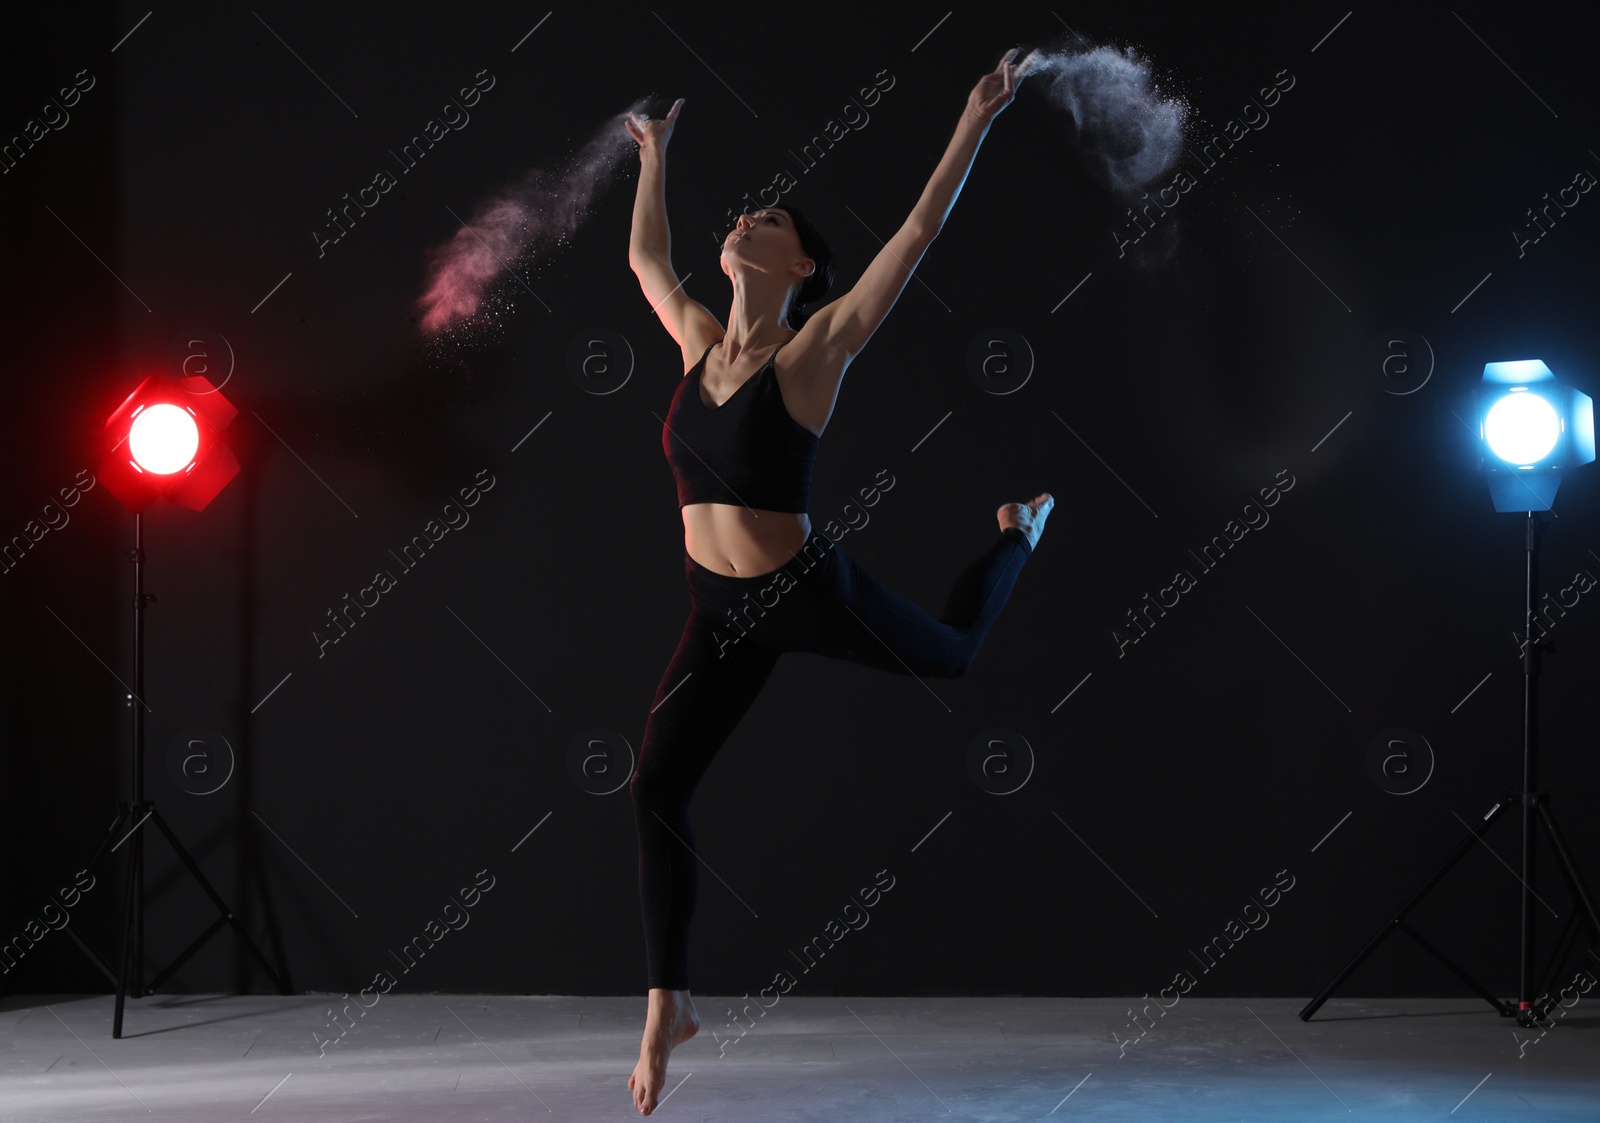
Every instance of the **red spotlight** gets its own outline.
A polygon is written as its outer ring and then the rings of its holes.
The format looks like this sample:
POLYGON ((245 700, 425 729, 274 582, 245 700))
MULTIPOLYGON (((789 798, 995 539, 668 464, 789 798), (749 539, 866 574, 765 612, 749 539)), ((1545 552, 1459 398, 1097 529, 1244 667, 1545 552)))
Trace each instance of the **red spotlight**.
POLYGON ((161 497, 195 511, 204 508, 239 471, 240 465, 220 435, 237 415, 237 411, 205 377, 195 376, 171 381, 152 375, 144 379, 105 423, 105 450, 98 477, 118 500, 136 513, 161 497))
POLYGON ((143 590, 143 509, 161 497, 196 511, 204 508, 241 469, 221 435, 238 412, 204 376, 170 380, 153 375, 146 377, 105 422, 103 456, 98 479, 134 514, 134 547, 126 555, 134 564, 134 634, 133 685, 127 697, 132 716, 132 800, 120 802, 118 813, 86 870, 93 868, 105 854, 131 840, 127 853, 129 875, 122 926, 123 941, 120 972, 80 936, 73 937, 98 968, 116 985, 112 1037, 121 1038, 126 996, 148 996, 226 924, 231 924, 245 946, 285 995, 291 993, 286 979, 274 970, 239 920, 215 890, 144 791, 144 716, 148 706, 143 697, 144 610, 157 599, 143 590), (146 986, 144 970, 144 835, 140 828, 148 820, 162 833, 221 915, 146 986))

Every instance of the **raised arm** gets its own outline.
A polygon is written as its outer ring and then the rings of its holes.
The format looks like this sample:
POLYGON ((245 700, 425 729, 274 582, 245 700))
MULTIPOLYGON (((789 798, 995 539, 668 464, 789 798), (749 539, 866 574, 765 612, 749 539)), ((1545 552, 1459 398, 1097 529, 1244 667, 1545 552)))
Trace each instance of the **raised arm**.
POLYGON ((699 350, 722 335, 722 327, 708 309, 688 297, 670 262, 670 238, 665 205, 665 152, 683 101, 680 97, 662 121, 628 120, 624 126, 640 145, 640 171, 629 246, 629 264, 639 280, 645 296, 667 330, 684 351, 686 364, 699 358, 699 350))
POLYGON ((974 88, 945 153, 905 223, 876 256, 855 286, 836 300, 818 310, 815 316, 825 350, 837 353, 847 362, 863 349, 896 302, 919 261, 944 224, 972 166, 976 154, 995 116, 1012 101, 1019 76, 1012 64, 1016 49, 1007 52, 995 70, 985 75, 974 88))

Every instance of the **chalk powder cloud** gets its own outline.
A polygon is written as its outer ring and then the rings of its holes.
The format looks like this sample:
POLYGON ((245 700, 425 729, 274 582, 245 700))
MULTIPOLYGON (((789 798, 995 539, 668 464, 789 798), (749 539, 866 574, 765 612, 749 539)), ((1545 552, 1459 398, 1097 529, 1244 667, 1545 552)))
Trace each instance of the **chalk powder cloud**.
POLYGON ((1018 70, 1045 86, 1046 97, 1057 108, 1070 113, 1076 125, 1079 151, 1086 164, 1099 171, 1116 195, 1133 195, 1169 169, 1182 149, 1186 109, 1180 102, 1158 95, 1148 64, 1133 53, 1102 46, 1077 53, 1033 51, 1018 64, 1018 70))
POLYGON ((645 107, 646 99, 640 99, 604 123, 561 173, 536 167, 480 204, 449 242, 426 250, 427 288, 418 302, 422 334, 434 337, 477 316, 490 286, 505 276, 535 262, 555 244, 570 237, 582 223, 599 188, 636 152, 636 144, 623 128, 623 120, 645 107))
MULTIPOLYGON (((1074 123, 1073 139, 1080 161, 1101 180, 1119 206, 1139 207, 1138 194, 1173 167, 1185 147, 1185 129, 1191 118, 1185 99, 1162 92, 1153 79, 1150 65, 1130 48, 1096 47, 1079 35, 1070 49, 1033 50, 1016 67, 1040 88, 1051 106, 1070 115, 1074 123)), ((1168 218, 1149 245, 1140 245, 1131 260, 1145 269, 1165 264, 1176 250, 1177 221, 1168 218)), ((1128 240, 1130 246, 1143 238, 1128 240)))

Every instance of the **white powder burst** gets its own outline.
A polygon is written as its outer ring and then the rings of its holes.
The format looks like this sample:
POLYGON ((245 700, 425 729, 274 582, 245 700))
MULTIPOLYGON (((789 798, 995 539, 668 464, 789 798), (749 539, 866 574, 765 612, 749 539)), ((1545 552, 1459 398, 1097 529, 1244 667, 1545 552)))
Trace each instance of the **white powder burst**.
POLYGON ((1131 48, 1122 51, 1105 46, 1073 52, 1031 50, 1017 65, 1018 74, 1038 74, 1053 105, 1070 113, 1076 123, 1078 148, 1087 165, 1099 172, 1113 191, 1122 196, 1134 196, 1170 168, 1182 150, 1186 108, 1180 101, 1160 96, 1152 80, 1148 63, 1136 56, 1131 48))

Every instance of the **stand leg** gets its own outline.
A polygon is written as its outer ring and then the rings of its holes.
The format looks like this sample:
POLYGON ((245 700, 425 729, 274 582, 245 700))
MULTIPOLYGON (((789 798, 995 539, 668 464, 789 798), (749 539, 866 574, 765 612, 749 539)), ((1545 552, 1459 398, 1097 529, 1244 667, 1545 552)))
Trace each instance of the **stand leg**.
MULTIPOLYGON (((62 929, 113 985, 119 983, 120 976, 109 960, 85 941, 69 923, 62 929)), ((90 872, 100 862, 119 830, 127 815, 127 804, 121 804, 99 847, 87 866, 83 867, 83 872, 90 872)), ((0 980, 0 1000, 11 994, 10 979, 0 980)))
POLYGON ((1469 976, 1439 949, 1404 922, 1400 922, 1398 926, 1409 936, 1445 966, 1471 989, 1475 991, 1504 1016, 1509 1016, 1512 1012, 1507 1004, 1503 1002, 1469 976))
POLYGON ((1570 955, 1575 936, 1580 929, 1581 912, 1570 912, 1547 966, 1546 972, 1538 987, 1538 993, 1541 997, 1535 999, 1532 1014, 1535 1019, 1542 1018, 1555 1003, 1550 997, 1551 988, 1555 985, 1558 973, 1570 955))
MULTIPOLYGON (((114 848, 113 839, 118 838, 124 824, 132 822, 131 804, 122 802, 99 847, 87 865, 83 868, 83 872, 92 872, 109 850, 114 848)), ((117 984, 120 992, 122 988, 123 977, 113 968, 108 960, 84 940, 70 924, 63 927, 67 934, 112 983, 117 984)))
POLYGON ((1600 913, 1594 900, 1590 895, 1550 811, 1546 800, 1540 799, 1538 806, 1542 822, 1558 858, 1571 890, 1581 906, 1591 934, 1596 940, 1600 940, 1600 913))
POLYGON ((131 963, 130 994, 141 998, 145 993, 143 985, 144 971, 144 848, 143 819, 134 829, 131 840, 131 874, 135 887, 133 895, 133 924, 132 928, 133 952, 131 963))
POLYGON ((1533 972, 1534 943, 1535 939, 1534 923, 1535 841, 1534 825, 1536 817, 1535 808, 1527 803, 1528 797, 1525 789, 1523 796, 1521 841, 1522 845, 1521 866, 1519 991, 1517 1009, 1518 1024, 1530 1025, 1535 998, 1533 972))
POLYGON ((1558 864, 1578 907, 1572 912, 1547 968, 1546 976, 1539 992, 1548 1001, 1540 1002, 1537 998, 1531 1012, 1535 1018, 1544 1016, 1557 1000, 1550 997, 1550 989, 1556 984, 1558 975, 1571 953, 1570 941, 1574 943, 1578 933, 1585 925, 1592 940, 1600 940, 1600 916, 1555 821, 1544 793, 1536 796, 1539 818, 1558 860, 1558 864))
POLYGON ((83 870, 90 873, 99 863, 112 844, 112 840, 118 836, 118 830, 125 821, 129 821, 131 817, 130 806, 127 802, 119 803, 119 809, 108 829, 99 847, 83 870))
MULTIPOLYGON (((1482 836, 1498 817, 1506 804, 1502 801, 1495 804, 1472 829, 1472 833, 1439 865, 1389 920, 1385 922, 1361 950, 1298 1014, 1302 1021, 1308 1021, 1325 1002, 1396 927, 1404 927, 1404 918, 1482 836)), ((1510 1012, 1497 999, 1488 999, 1502 1015, 1510 1012)), ((1436 949, 1419 939, 1419 943, 1438 958, 1436 949)), ((1454 973, 1462 974, 1453 964, 1441 959, 1454 973)), ((1488 992, 1473 983, 1474 988, 1487 997, 1488 992)))
POLYGON ((134 952, 134 924, 137 881, 130 861, 125 898, 121 970, 115 1002, 112 1037, 121 1039, 125 998, 128 992, 131 968, 134 952))

